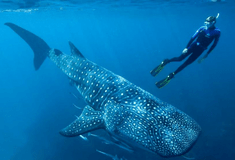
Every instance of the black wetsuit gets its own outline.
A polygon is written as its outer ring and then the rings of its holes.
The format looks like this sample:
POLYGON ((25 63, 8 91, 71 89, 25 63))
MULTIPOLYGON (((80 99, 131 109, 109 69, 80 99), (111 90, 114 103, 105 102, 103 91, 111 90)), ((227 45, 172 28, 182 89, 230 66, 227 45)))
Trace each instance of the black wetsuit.
POLYGON ((208 50, 207 55, 214 49, 217 44, 218 41, 220 36, 220 30, 217 28, 216 27, 208 29, 207 30, 205 26, 201 26, 192 37, 189 42, 186 48, 188 49, 188 52, 178 57, 175 57, 171 59, 169 59, 168 63, 170 62, 177 61, 181 61, 191 54, 191 56, 173 73, 176 74, 182 70, 187 66, 196 60, 203 52, 203 51, 207 49, 207 48, 214 39, 214 42, 210 49, 208 50))

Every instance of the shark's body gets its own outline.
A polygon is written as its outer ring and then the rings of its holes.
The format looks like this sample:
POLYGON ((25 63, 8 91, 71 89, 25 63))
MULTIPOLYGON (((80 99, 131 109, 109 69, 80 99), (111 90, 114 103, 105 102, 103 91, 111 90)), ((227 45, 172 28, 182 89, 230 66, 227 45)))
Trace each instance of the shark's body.
POLYGON ((37 70, 47 56, 70 78, 74 85, 81 94, 88 105, 84 109, 81 115, 72 123, 60 132, 63 136, 78 136, 87 132, 98 129, 105 129, 108 133, 122 141, 145 149, 165 157, 168 157, 181 155, 188 151, 197 139, 201 130, 200 126, 190 117, 186 114, 169 104, 161 102, 160 100, 151 94, 133 84, 122 77, 117 75, 110 71, 86 59, 71 42, 70 44, 72 55, 67 55, 56 49, 52 49, 41 39, 30 32, 11 23, 5 23, 25 40, 33 50, 35 54, 34 64, 37 70))

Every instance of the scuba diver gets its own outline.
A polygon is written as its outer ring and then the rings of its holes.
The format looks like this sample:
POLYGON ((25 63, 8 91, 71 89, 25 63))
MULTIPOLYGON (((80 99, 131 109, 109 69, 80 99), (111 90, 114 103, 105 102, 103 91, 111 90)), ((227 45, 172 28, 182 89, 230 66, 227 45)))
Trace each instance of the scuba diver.
POLYGON ((164 79, 158 82, 156 82, 156 87, 161 88, 168 84, 173 77, 187 66, 196 60, 210 44, 213 40, 214 40, 213 44, 204 56, 198 60, 198 63, 201 63, 211 52, 214 49, 218 42, 220 35, 220 30, 217 28, 215 26, 216 21, 219 16, 219 12, 216 17, 214 16, 210 16, 206 19, 204 23, 205 25, 199 28, 196 32, 191 38, 188 44, 179 57, 175 57, 171 59, 166 59, 158 66, 151 71, 150 72, 152 76, 155 76, 160 73, 160 72, 168 63, 173 62, 181 61, 187 57, 188 55, 189 57, 176 71, 171 73, 164 79))

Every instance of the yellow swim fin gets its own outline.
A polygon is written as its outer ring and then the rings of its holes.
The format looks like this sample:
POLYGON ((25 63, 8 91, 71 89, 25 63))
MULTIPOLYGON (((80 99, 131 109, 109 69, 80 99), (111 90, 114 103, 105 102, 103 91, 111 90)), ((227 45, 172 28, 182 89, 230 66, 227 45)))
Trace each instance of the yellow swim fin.
POLYGON ((169 74, 165 79, 164 79, 160 81, 155 83, 155 84, 159 89, 167 85, 174 76, 174 73, 169 74))
POLYGON ((162 60, 161 64, 152 70, 150 72, 151 75, 155 77, 156 76, 158 75, 168 62, 170 60, 167 59, 163 61, 162 60))

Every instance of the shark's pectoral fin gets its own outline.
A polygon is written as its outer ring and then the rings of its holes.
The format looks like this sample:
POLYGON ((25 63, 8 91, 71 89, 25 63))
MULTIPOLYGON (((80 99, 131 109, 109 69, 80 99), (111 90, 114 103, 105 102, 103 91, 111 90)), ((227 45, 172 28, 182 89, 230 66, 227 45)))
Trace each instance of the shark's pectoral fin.
POLYGON ((79 50, 75 47, 73 43, 69 41, 69 43, 71 50, 71 54, 74 58, 75 57, 85 58, 79 50))
POLYGON ((93 130, 101 129, 104 128, 104 124, 103 115, 100 111, 95 111, 92 107, 88 106, 86 106, 83 111, 81 115, 73 122, 68 126, 62 130, 61 129, 60 134, 67 137, 71 137, 76 136, 89 132, 93 130))

